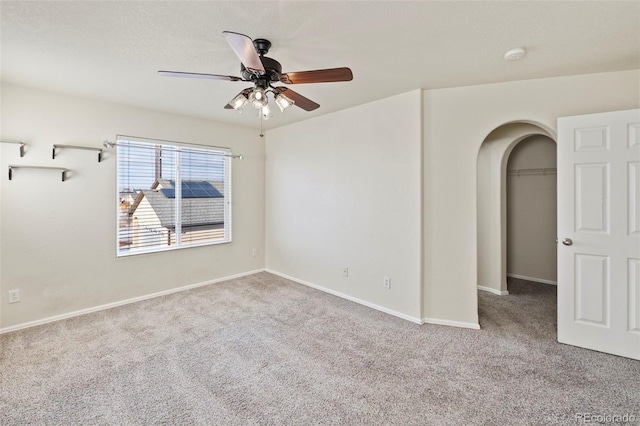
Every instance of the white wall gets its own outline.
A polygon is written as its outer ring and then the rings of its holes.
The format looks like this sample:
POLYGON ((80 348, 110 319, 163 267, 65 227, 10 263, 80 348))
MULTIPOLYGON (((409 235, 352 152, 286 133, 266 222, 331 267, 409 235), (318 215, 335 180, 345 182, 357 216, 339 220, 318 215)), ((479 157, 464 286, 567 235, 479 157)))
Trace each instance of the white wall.
POLYGON ((268 131, 266 149, 266 267, 274 271, 418 321, 421 313, 421 90, 407 93, 268 131), (383 288, 383 276, 391 277, 391 289, 383 288), (342 277, 342 267, 349 267, 349 278, 342 277))
POLYGON ((424 209, 424 316, 464 324, 477 324, 477 289, 476 168, 479 148, 487 135, 494 129, 506 123, 516 121, 530 121, 541 124, 547 129, 555 129, 557 117, 572 115, 636 108, 640 105, 640 70, 594 74, 424 91, 424 209))
POLYGON ((2 138, 23 140, 28 144, 25 158, 20 158, 14 145, 1 145, 0 184, 1 203, 0 326, 5 328, 41 319, 263 268, 264 226, 264 144, 257 131, 203 120, 4 84, 1 91, 2 138), (52 143, 100 147, 105 139, 114 140, 116 134, 128 135, 231 147, 234 153, 243 154, 244 160, 233 162, 233 243, 116 259, 116 200, 115 151, 105 152, 103 163, 98 163, 95 152, 72 150, 59 150, 55 160, 51 159, 52 143), (62 166, 71 170, 68 181, 63 183, 58 172, 17 169, 11 182, 7 178, 7 164, 62 166), (21 290, 22 302, 9 305, 6 292, 17 287, 21 290), (252 248, 258 248, 258 256, 252 257, 252 248))
POLYGON ((13 86, 2 85, 2 138, 26 140, 29 153, 21 160, 14 146, 1 144, 0 229, 0 327, 6 327, 38 319, 264 267, 263 257, 251 258, 251 248, 261 248, 266 230, 266 267, 410 318, 424 318, 451 324, 477 326, 477 164, 479 147, 492 130, 511 121, 531 121, 553 131, 557 117, 640 107, 640 70, 433 90, 415 91, 269 131, 267 137, 266 182, 267 206, 264 210, 264 152, 257 132, 217 123, 13 86), (229 146, 246 157, 242 162, 234 162, 234 240, 231 244, 115 259, 115 164, 113 154, 106 156, 104 163, 93 162, 91 153, 67 150, 55 160, 50 159, 52 143, 97 146, 117 133, 146 137, 229 146), (46 171, 22 171, 9 183, 6 178, 6 165, 13 164, 62 165, 74 170, 65 184, 46 171), (23 302, 7 305, 7 289, 21 288, 23 302), (392 278, 391 290, 382 288, 382 276, 392 278), (342 278, 343 266, 350 267, 350 278, 342 278))
MULTIPOLYGON (((557 234, 557 189, 556 174, 518 175, 507 175, 507 274, 555 284, 557 280, 557 245, 555 241, 557 234)), ((548 168, 556 168, 556 144, 553 140, 543 136, 532 136, 517 144, 509 157, 508 170, 548 168)))

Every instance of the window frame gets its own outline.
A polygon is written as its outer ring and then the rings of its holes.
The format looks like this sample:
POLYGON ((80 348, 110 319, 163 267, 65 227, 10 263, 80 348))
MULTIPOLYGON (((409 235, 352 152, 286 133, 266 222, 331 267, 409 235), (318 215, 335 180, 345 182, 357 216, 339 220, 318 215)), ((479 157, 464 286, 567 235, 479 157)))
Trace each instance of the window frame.
MULTIPOLYGON (((232 243, 232 160, 233 156, 230 148, 208 145, 192 144, 167 140, 121 135, 116 135, 116 170, 115 183, 116 201, 115 205, 116 215, 116 257, 121 258, 138 255, 186 249, 196 247, 211 246, 232 243), (119 147, 130 143, 155 146, 160 145, 162 150, 176 152, 176 175, 174 181, 174 187, 176 195, 175 216, 175 234, 176 241, 175 245, 137 248, 121 250, 120 245, 120 225, 121 211, 119 205, 120 195, 120 176, 121 168, 119 147), (181 175, 182 170, 181 157, 182 152, 201 153, 208 155, 219 155, 224 158, 224 238, 220 240, 195 243, 181 243, 181 230, 182 226, 181 219, 182 208, 181 203, 182 182, 181 175)), ((155 149, 150 146, 149 149, 155 149)))

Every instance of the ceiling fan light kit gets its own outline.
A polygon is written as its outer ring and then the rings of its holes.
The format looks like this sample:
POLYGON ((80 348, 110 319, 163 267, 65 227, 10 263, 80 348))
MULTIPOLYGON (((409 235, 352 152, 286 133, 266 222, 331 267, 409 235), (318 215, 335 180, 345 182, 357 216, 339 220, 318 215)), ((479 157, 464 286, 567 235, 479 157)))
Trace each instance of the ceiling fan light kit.
POLYGON ((265 90, 260 87, 255 87, 251 92, 249 96, 249 100, 253 105, 256 109, 264 108, 268 103, 265 90))
POLYGON ((274 99, 276 103, 282 112, 289 107, 295 104, 295 102, 283 94, 280 93, 275 95, 274 99))
POLYGON ((260 115, 262 119, 267 120, 270 118, 271 118, 272 114, 269 105, 266 105, 260 109, 259 112, 260 115))
POLYGON ((269 106, 268 93, 272 93, 276 104, 283 113, 290 106, 295 105, 306 111, 316 110, 320 105, 292 90, 285 87, 272 86, 272 83, 299 84, 349 81, 353 79, 352 71, 347 67, 287 73, 283 73, 281 64, 277 61, 265 56, 271 47, 271 41, 261 38, 253 40, 245 35, 233 32, 224 31, 223 36, 240 60, 242 77, 174 71, 157 71, 162 76, 197 78, 232 81, 245 81, 253 83, 253 87, 244 89, 226 105, 224 109, 235 109, 241 114, 247 104, 251 103, 258 111, 258 115, 266 121, 273 115, 269 106))
POLYGON ((241 113, 246 105, 249 101, 247 97, 244 93, 240 93, 229 102, 229 105, 234 109, 241 113))

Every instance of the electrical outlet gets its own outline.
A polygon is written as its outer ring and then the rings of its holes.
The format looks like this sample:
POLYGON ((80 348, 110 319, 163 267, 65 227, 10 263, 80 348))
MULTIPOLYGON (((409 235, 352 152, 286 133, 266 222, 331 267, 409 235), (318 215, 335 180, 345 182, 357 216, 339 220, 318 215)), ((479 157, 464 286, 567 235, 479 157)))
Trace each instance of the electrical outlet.
POLYGON ((15 303, 20 302, 20 290, 18 289, 14 290, 12 290, 8 292, 9 294, 9 303, 15 303))
POLYGON ((348 277, 349 275, 348 267, 344 267, 343 270, 343 277, 348 277))
POLYGON ((257 249, 255 248, 253 249, 252 250, 252 256, 255 257, 257 256, 257 249))
POLYGON ((390 289, 391 282, 389 277, 384 277, 384 281, 383 286, 388 289, 390 289))

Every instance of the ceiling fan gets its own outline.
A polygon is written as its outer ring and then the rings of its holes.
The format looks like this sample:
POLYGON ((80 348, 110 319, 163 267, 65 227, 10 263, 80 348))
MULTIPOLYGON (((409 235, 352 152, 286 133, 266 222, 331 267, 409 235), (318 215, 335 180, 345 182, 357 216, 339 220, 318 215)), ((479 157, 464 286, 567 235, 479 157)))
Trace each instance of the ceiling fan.
POLYGON ((295 105, 306 111, 316 110, 320 105, 313 101, 286 87, 275 87, 272 83, 298 84, 349 81, 353 79, 352 70, 347 67, 306 71, 283 73, 281 64, 277 61, 266 56, 271 46, 271 41, 261 38, 253 40, 248 36, 234 32, 224 31, 223 35, 241 62, 241 77, 222 75, 160 70, 159 74, 165 76, 252 82, 254 87, 244 89, 225 106, 226 109, 235 109, 241 113, 246 105, 250 103, 256 108, 263 119, 271 118, 271 111, 268 104, 267 94, 271 92, 278 107, 283 111, 291 105, 295 105))

